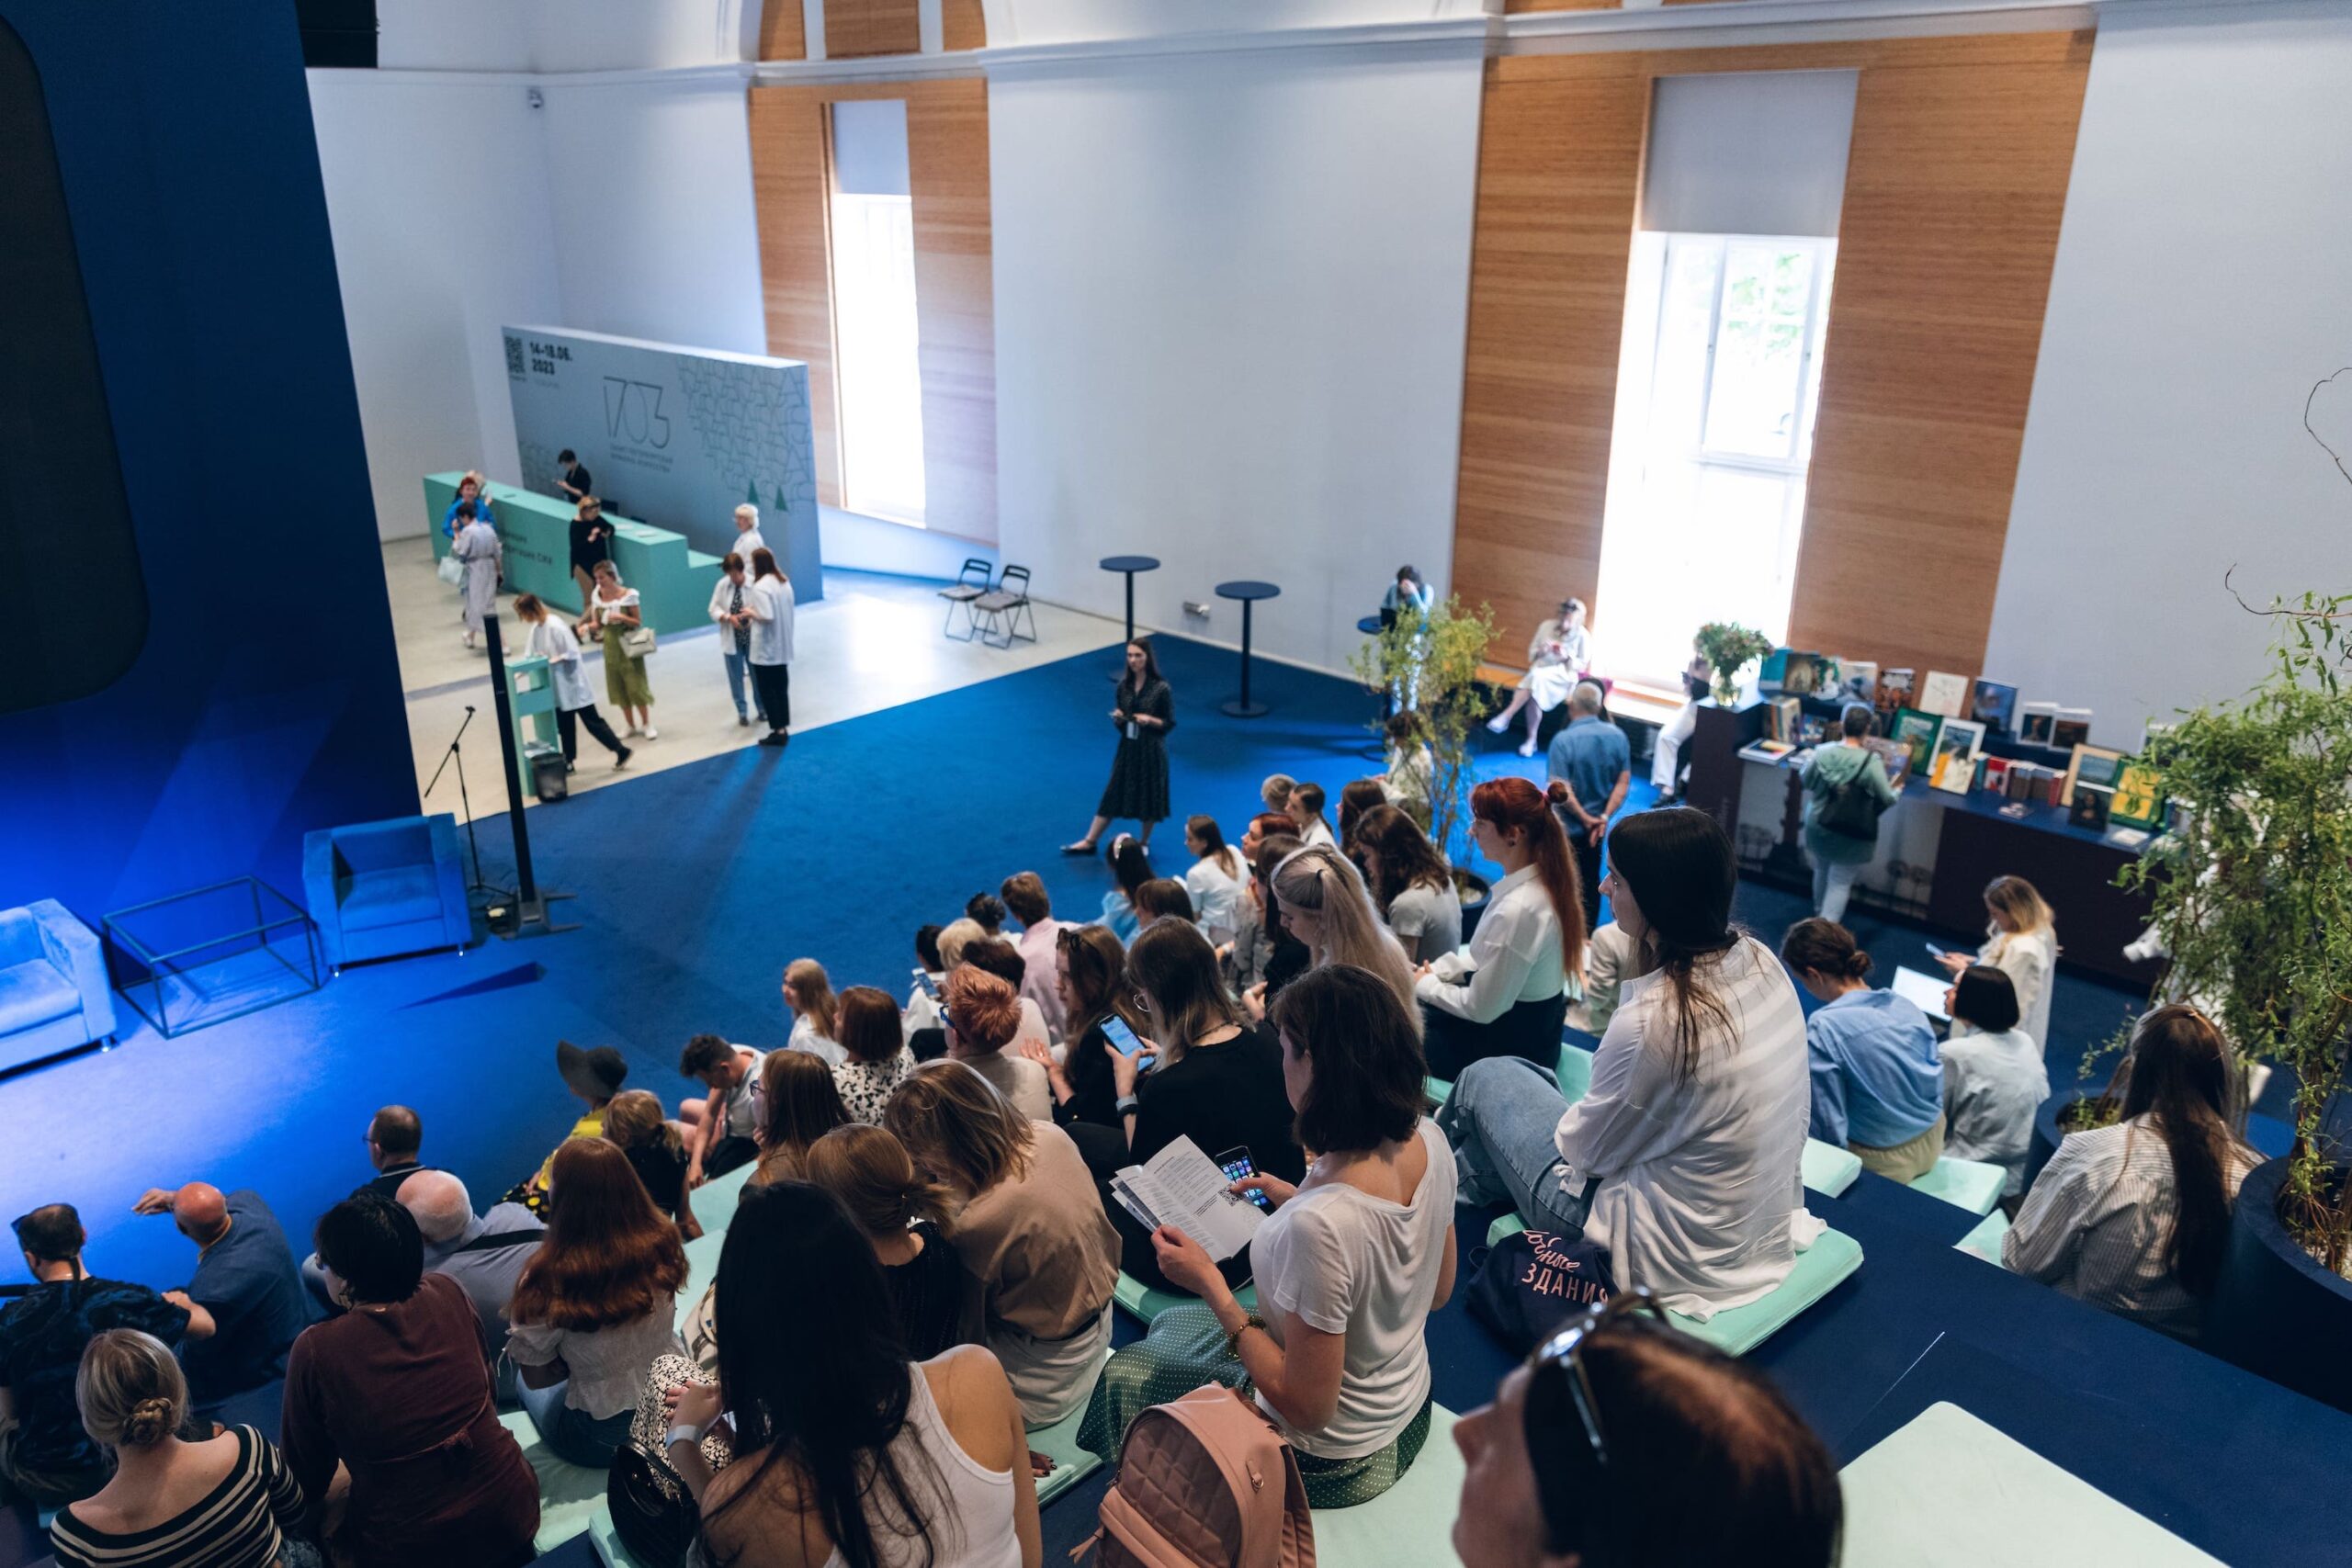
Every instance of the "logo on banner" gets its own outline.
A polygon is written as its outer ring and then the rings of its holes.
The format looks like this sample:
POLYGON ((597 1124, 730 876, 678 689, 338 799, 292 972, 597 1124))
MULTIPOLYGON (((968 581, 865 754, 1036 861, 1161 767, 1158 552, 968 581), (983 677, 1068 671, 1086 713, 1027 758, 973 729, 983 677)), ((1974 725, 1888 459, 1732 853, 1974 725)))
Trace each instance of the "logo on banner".
POLYGON ((660 412, 664 389, 659 385, 607 376, 604 379, 608 435, 659 449, 666 448, 670 438, 670 420, 660 412))

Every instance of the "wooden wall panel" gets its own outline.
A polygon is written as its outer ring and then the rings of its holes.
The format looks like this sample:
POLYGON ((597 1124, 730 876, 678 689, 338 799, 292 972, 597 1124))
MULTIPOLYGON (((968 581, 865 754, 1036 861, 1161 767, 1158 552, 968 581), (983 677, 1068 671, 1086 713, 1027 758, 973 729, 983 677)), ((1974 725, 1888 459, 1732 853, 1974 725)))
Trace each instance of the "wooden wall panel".
POLYGON ((848 98, 898 98, 907 101, 924 434, 927 527, 988 543, 996 541, 995 398, 991 230, 986 84, 978 78, 752 88, 750 134, 770 354, 808 362, 819 495, 826 505, 843 504, 830 243, 830 104, 848 98))
POLYGON ((831 276, 828 99, 806 88, 754 88, 750 91, 749 129, 769 355, 808 362, 817 490, 820 503, 840 506, 842 472, 831 276))
POLYGON ((934 82, 909 100, 908 129, 922 384, 927 527, 985 541, 997 539, 996 428, 989 163, 987 86, 983 79, 934 82))
POLYGON ((1981 673, 2086 75, 2088 35, 2068 57, 2050 62, 1866 67, 1860 79, 1790 635, 1793 644, 1973 676, 1981 673), (1932 592, 1905 592, 1903 583, 1933 583, 1932 592))
POLYGON ((984 48, 987 42, 983 0, 943 0, 943 49, 952 51, 984 48))
POLYGON ((1523 663, 1523 639, 1560 592, 1588 589, 1597 629, 1606 621, 1597 581, 1626 264, 1638 196, 1650 84, 1657 76, 1740 70, 1857 69, 1860 75, 1806 515, 1792 612, 1791 640, 1888 664, 1980 671, 2090 51, 2090 35, 2048 32, 1587 55, 1509 56, 1488 65, 1475 231, 1453 584, 1467 602, 1490 601, 1498 614, 1498 661, 1523 663), (1934 581, 1933 593, 1903 591, 1904 581, 1934 581))
POLYGON ((1595 602, 1626 280, 1648 111, 1649 79, 1634 53, 1500 58, 1487 65, 1476 197, 1452 589, 1468 604, 1491 604, 1498 619, 1493 658, 1521 665, 1528 635, 1568 593, 1587 598, 1598 627, 1607 613, 1595 602))
POLYGON ((799 0, 766 0, 762 15, 758 58, 763 61, 801 60, 807 56, 804 11, 799 0))
MULTIPOLYGON (((919 53, 921 49, 918 0, 823 0, 826 56, 832 59, 919 53)), ((789 3, 786 0, 771 0, 771 4, 789 3)))

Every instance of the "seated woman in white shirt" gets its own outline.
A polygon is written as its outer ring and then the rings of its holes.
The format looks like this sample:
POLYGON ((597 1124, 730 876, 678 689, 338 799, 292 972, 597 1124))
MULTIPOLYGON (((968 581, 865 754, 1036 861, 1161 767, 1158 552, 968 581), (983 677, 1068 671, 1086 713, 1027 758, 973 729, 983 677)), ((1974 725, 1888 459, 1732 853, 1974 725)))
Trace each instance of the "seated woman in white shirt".
POLYGON ((669 1390, 665 1457, 699 1503, 701 1559, 751 1568, 820 1568, 827 1563, 933 1563, 938 1568, 1039 1568, 1042 1553, 1039 1517, 1021 1408, 1000 1361, 985 1348, 959 1345, 924 1361, 910 1361, 896 1334, 896 1306, 871 1244, 833 1196, 806 1183, 789 1182, 747 1194, 728 1232, 716 1276, 715 1310, 731 1327, 718 1341, 717 1383, 684 1383, 669 1390), (731 1461, 714 1473, 700 1445, 726 1411, 731 1461))
POLYGON ((1573 852, 1548 794, 1526 779, 1513 776, 1487 781, 1473 789, 1471 834, 1476 847, 1505 870, 1467 947, 1419 967, 1416 984, 1427 1027, 1426 1046, 1432 1076, 1452 1081, 1473 1061, 1512 1055, 1548 1067, 1557 1062, 1563 1021, 1584 955, 1586 926, 1573 852))
POLYGON ((1216 819, 1204 814, 1189 817, 1185 832, 1185 845, 1197 858, 1182 877, 1204 931, 1214 945, 1230 942, 1240 926, 1236 905, 1246 894, 1247 872, 1238 852, 1226 843, 1216 819))
POLYGON ((2002 970, 1978 964, 1962 971, 1946 993, 1945 1010, 1951 1020, 1950 1033, 1940 1047, 1944 1106, 1948 1127, 1944 1148, 1948 1156, 2002 1166, 2007 1172, 2005 1196, 2015 1197, 2023 1191, 2022 1170, 2031 1143, 2035 1115, 2051 1092, 2043 1053, 2018 1025, 2019 1015, 2014 987, 2002 970))
POLYGON ((813 958, 795 959, 787 967, 782 987, 783 997, 795 1020, 786 1048, 816 1055, 831 1067, 847 1060, 847 1054, 836 1040, 837 1001, 825 968, 813 958))
POLYGON ((1611 829, 1608 889, 1619 922, 1638 944, 1639 956, 1594 1060, 1589 1090, 1577 1105, 1566 1106, 1549 1071, 1508 1056, 1475 1064, 1461 1075, 1438 1119, 1453 1144, 1464 1201, 1512 1204, 1531 1227, 1582 1235, 1609 1249, 1618 1289, 1648 1288, 1668 1308, 1699 1318, 1757 1300, 1782 1282, 1817 1224, 1804 1213, 1800 1166, 1811 1101, 1805 1023, 1793 984, 1772 952, 1729 923, 1736 865, 1729 839, 1708 813, 1679 807, 1636 814, 1611 829))
POLYGON ((1354 846, 1374 904, 1412 963, 1430 962, 1462 946, 1462 904, 1448 866, 1415 819, 1398 807, 1385 806, 1367 810, 1358 825, 1354 846))
POLYGON ((1164 1275, 1204 1299, 1163 1312, 1143 1340, 1114 1354, 1090 1403, 1079 1439, 1090 1451, 1110 1457, 1136 1413, 1208 1382, 1252 1383, 1258 1403, 1294 1447, 1311 1506, 1328 1508, 1359 1505, 1382 1494, 1413 1464, 1429 1433, 1431 1376, 1424 1333, 1427 1317, 1451 1299, 1455 1276, 1454 1174, 1442 1137, 1420 1113, 1424 1066, 1408 1011, 1384 980, 1351 966, 1324 966, 1301 976, 1281 991, 1273 1013, 1300 1143, 1318 1154, 1297 1186, 1261 1175, 1235 1185, 1262 1192, 1275 1207, 1250 1242, 1261 1314, 1242 1308, 1204 1248, 1180 1231, 1163 1226, 1152 1237, 1164 1275))
POLYGON ((1527 647, 1529 667, 1507 708, 1487 722, 1487 728, 1498 735, 1508 729, 1514 716, 1526 711, 1526 739, 1520 749, 1521 756, 1534 756, 1542 716, 1565 701, 1591 663, 1589 634, 1583 626, 1587 606, 1572 596, 1560 601, 1556 615, 1542 623, 1527 647))
POLYGON ((1396 937, 1382 922, 1355 868, 1331 847, 1305 847, 1283 859, 1268 880, 1284 928, 1306 948, 1311 966, 1343 965, 1363 969, 1390 987, 1417 1026, 1419 1021, 1411 967, 1396 937))
POLYGON ((2215 1026, 2194 1009, 2174 1004, 2143 1017, 2130 1046, 2120 1122, 2066 1136, 2036 1179, 2002 1247, 2005 1267, 2090 1303, 2184 1339, 2194 1340, 2228 1247, 2231 1210, 2240 1184, 2260 1157, 2234 1137, 2226 1120, 2232 1062, 2229 1048, 2215 1026))
POLYGON ((2018 875, 1996 877, 1983 895, 1988 917, 1988 939, 1973 960, 1962 953, 1944 953, 1939 962, 1954 976, 1975 963, 1997 968, 2008 975, 2016 990, 2021 1026, 2040 1050, 2047 1050, 2055 960, 2059 953, 2052 909, 2029 881, 2018 875))
POLYGON ((1324 814, 1327 796, 1320 784, 1302 781, 1294 784, 1288 797, 1287 813, 1296 825, 1302 843, 1307 846, 1337 846, 1337 837, 1324 814))

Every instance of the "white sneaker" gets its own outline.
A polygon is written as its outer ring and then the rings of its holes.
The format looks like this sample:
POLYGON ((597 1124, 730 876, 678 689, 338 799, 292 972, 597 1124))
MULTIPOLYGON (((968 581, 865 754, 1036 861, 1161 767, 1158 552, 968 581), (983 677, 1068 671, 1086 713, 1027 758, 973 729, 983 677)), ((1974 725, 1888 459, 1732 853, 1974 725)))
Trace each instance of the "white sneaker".
POLYGON ((658 728, 650 724, 644 728, 642 734, 644 739, 650 739, 658 738, 658 728))
POLYGON ((1498 734, 1503 733, 1507 727, 1508 721, 1503 716, 1498 716, 1487 722, 1486 728, 1492 733, 1498 734))
POLYGON ((624 733, 624 738, 639 738, 642 732, 636 725, 630 724, 624 733))

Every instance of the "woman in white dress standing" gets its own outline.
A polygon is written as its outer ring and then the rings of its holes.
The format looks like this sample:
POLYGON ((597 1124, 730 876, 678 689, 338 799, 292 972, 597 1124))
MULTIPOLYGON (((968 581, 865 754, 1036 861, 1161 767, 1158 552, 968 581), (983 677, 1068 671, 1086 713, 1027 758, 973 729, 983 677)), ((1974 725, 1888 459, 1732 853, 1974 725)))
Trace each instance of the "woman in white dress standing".
POLYGON ((459 529, 449 552, 466 564, 463 584, 464 645, 469 649, 476 647, 489 616, 495 613, 497 590, 503 570, 503 546, 493 527, 477 511, 472 501, 459 501, 455 513, 459 529))
POLYGON ((1534 756, 1537 735, 1543 715, 1563 703, 1590 666, 1589 637, 1584 626, 1586 605, 1574 596, 1560 601, 1557 615, 1543 623, 1528 645, 1529 668, 1508 707, 1487 722, 1490 732, 1504 733, 1516 715, 1526 710, 1526 739, 1519 750, 1521 756, 1534 756))
POLYGON ((2059 949, 2054 932, 2054 912, 2030 883, 2018 875, 2002 875, 1988 885, 1983 897, 1988 913, 1988 939, 1973 959, 1964 953, 1943 953, 1939 962, 1955 978, 1975 964, 1998 968, 2008 976, 2015 989, 2022 1028, 2040 1050, 2047 1050, 2055 963, 2059 949))

